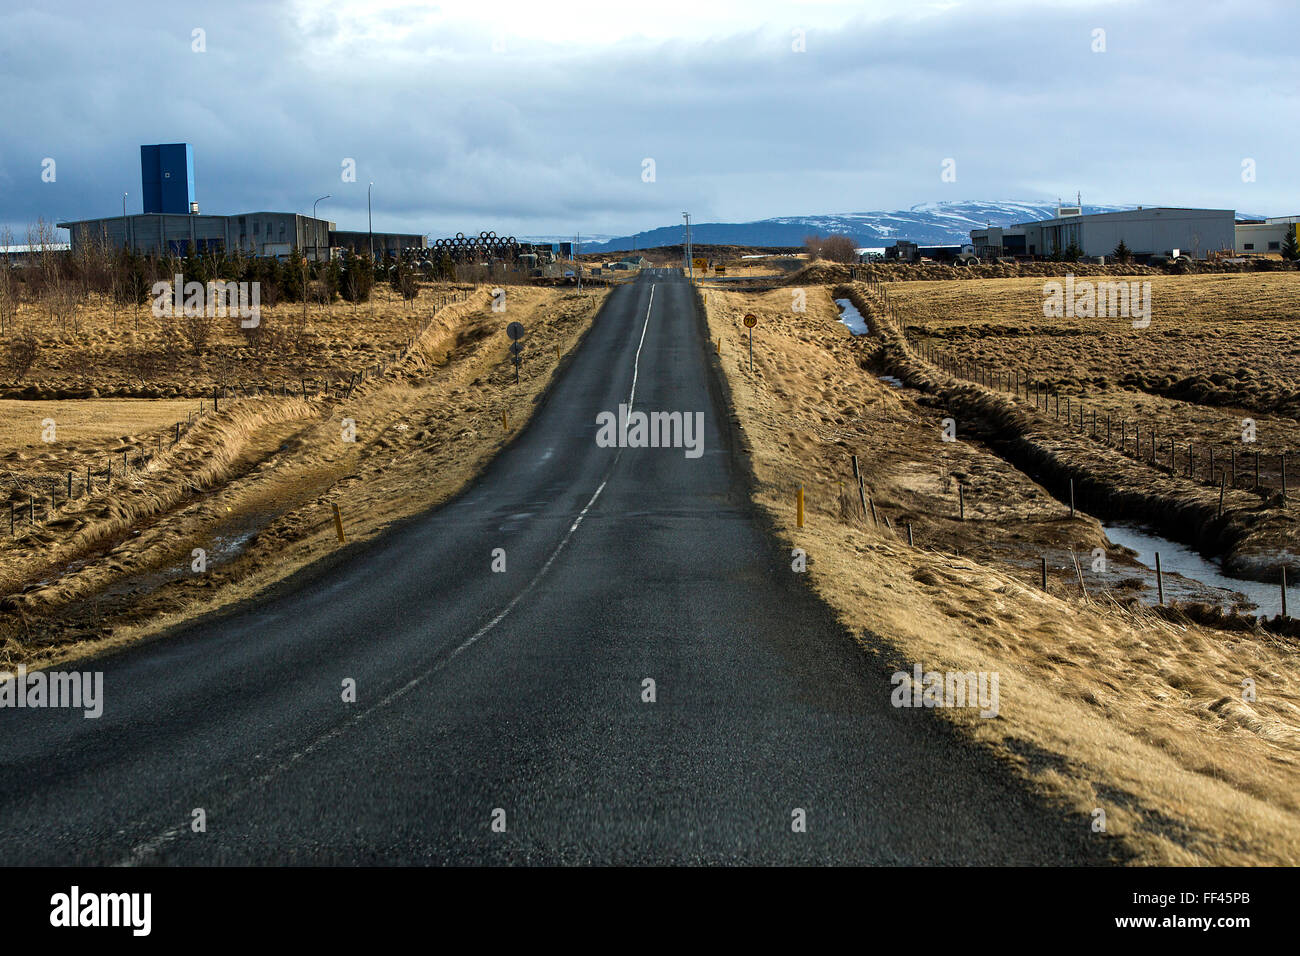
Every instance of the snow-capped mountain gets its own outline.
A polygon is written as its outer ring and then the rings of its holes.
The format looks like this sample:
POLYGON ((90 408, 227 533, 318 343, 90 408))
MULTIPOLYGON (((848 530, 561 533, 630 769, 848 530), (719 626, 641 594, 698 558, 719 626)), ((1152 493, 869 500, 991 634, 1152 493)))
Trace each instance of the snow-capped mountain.
MULTIPOLYGON (((1000 226, 1049 218, 1056 214, 1055 202, 993 201, 925 202, 904 210, 772 218, 748 223, 692 223, 692 238, 695 243, 753 246, 800 246, 808 235, 848 234, 859 247, 880 247, 902 239, 924 244, 960 244, 968 242, 970 230, 988 225, 1000 226)), ((678 244, 683 241, 683 226, 678 224, 609 240, 605 243, 583 242, 584 252, 610 252, 678 244)), ((1135 206, 1084 205, 1084 214, 1125 210, 1135 206)))

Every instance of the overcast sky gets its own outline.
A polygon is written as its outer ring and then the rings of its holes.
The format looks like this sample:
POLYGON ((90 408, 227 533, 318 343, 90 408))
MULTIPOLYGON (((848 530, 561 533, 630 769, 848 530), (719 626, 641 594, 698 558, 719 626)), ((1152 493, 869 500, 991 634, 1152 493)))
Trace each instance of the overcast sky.
POLYGON ((1300 7, 1296 0, 1104 2, 720 2, 716 0, 470 2, 229 0, 214 4, 133 0, 0 2, 0 77, 5 99, 0 126, 0 224, 104 216, 140 210, 139 144, 186 141, 194 146, 197 199, 207 213, 283 210, 310 213, 313 202, 342 228, 365 229, 367 184, 373 182, 375 228, 442 235, 491 229, 502 235, 622 234, 673 223, 688 208, 697 221, 743 221, 778 216, 894 209, 934 200, 1057 199, 1082 191, 1084 202, 1211 206, 1272 215, 1300 213, 1297 45, 1300 7), (946 159, 954 159, 955 182, 942 181, 946 159), (343 181, 346 160, 355 160, 356 182, 343 181), (46 159, 54 159, 54 182, 41 180, 46 159), (1254 162, 1254 182, 1242 181, 1245 160, 1254 162))

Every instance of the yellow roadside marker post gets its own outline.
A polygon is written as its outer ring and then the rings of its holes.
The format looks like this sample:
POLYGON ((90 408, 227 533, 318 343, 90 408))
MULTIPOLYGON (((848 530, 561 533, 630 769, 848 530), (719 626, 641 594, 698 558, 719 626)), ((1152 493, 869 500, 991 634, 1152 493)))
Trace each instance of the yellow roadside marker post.
POLYGON ((335 526, 338 539, 340 543, 346 543, 346 538, 344 532, 339 505, 334 502, 332 506, 335 526))
POLYGON ((802 528, 804 525, 804 487, 800 484, 797 494, 797 527, 802 528))

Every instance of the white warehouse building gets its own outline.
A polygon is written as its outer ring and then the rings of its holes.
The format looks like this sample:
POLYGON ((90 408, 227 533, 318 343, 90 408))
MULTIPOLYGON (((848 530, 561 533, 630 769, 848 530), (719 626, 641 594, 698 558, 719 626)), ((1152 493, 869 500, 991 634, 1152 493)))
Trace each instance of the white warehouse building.
POLYGON ((1181 255, 1202 259, 1215 252, 1234 250, 1236 243, 1235 210, 1162 207, 1151 207, 1131 210, 1083 215, 1064 210, 1055 218, 1005 227, 972 230, 970 234, 976 255, 982 258, 1003 255, 1049 256, 1074 244, 1087 256, 1111 256, 1121 239, 1135 257, 1169 256, 1177 249, 1181 255))
POLYGON ((1295 235, 1300 241, 1300 216, 1271 217, 1263 221, 1243 221, 1235 224, 1236 242, 1235 251, 1240 254, 1266 255, 1272 253, 1281 253, 1288 234, 1295 235))

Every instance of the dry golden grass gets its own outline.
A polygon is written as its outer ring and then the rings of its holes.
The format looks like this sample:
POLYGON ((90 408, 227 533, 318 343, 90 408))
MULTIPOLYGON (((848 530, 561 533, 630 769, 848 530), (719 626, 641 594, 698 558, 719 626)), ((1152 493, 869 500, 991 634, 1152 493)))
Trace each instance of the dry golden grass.
POLYGON ((252 597, 337 548, 330 504, 341 504, 350 541, 367 540, 393 522, 444 501, 473 477, 530 418, 538 395, 554 377, 560 357, 573 349, 602 302, 604 291, 509 290, 507 315, 491 312, 489 290, 481 288, 467 301, 441 310, 407 357, 342 400, 261 397, 223 403, 220 413, 208 415, 146 470, 116 484, 112 494, 72 502, 55 520, 0 546, 0 593, 7 593, 0 622, 0 666, 44 666, 138 639, 206 611, 252 597), (528 329, 528 350, 518 386, 507 358, 506 321, 522 320, 528 329), (208 549, 211 563, 204 575, 189 574, 190 550, 208 549), (343 419, 355 421, 356 442, 343 441, 343 419))
MULTIPOLYGON (((869 370, 870 343, 850 340, 824 290, 808 289, 808 312, 792 313, 789 288, 760 296, 711 291, 707 296, 711 334, 721 340, 722 363, 757 478, 756 500, 769 512, 787 544, 807 550, 812 584, 886 667, 999 672, 1002 702, 999 718, 984 721, 963 710, 935 711, 981 744, 991 747, 1037 788, 1084 815, 1105 809, 1109 839, 1120 839, 1143 863, 1300 863, 1300 656, 1291 644, 1265 635, 1178 624, 1098 598, 1086 605, 1058 582, 1046 595, 1002 564, 947 550, 961 541, 960 529, 945 539, 927 508, 942 500, 943 470, 998 476, 1006 473, 975 446, 944 452, 921 436, 933 426, 910 417, 923 414, 869 370), (846 456, 856 453, 868 470, 869 489, 895 515, 912 514, 926 531, 914 549, 898 531, 874 527, 844 503, 839 483, 851 483, 846 456), (748 372, 742 314, 756 311, 755 373, 748 372), (795 528, 794 490, 801 483, 808 489, 806 527, 795 528), (1257 701, 1243 701, 1243 680, 1255 682, 1257 701)), ((979 515, 963 533, 974 535, 1019 516, 1030 530, 1052 508, 1040 493, 1004 506, 1015 513, 979 515)), ((1065 539, 1083 539, 1090 525, 1066 521, 1065 539)))
POLYGON ((38 462, 55 462, 69 452, 89 454, 105 447, 121 443, 124 438, 155 432, 163 432, 198 409, 198 400, 87 399, 42 401, 0 400, 0 468, 7 462, 22 462, 21 467, 33 467, 38 462), (45 420, 54 420, 53 441, 45 441, 45 420))
MULTIPOLYGON (((952 353, 1003 371, 1020 370, 1067 392, 1091 394, 1121 388, 1225 408, 1224 419, 1233 408, 1279 413, 1294 419, 1300 412, 1300 383, 1295 376, 1300 353, 1300 272, 1135 277, 1130 280, 1151 282, 1151 326, 1136 330, 1126 318, 1043 317, 1044 278, 987 279, 889 283, 888 294, 896 315, 915 334, 932 338, 952 353)), ((1278 436, 1296 448, 1300 434, 1278 436)))
POLYGON ((259 331, 267 334, 259 342, 240 329, 238 316, 211 319, 211 337, 199 355, 182 339, 169 355, 167 329, 178 335, 185 320, 153 317, 148 303, 134 308, 117 306, 106 296, 93 296, 77 310, 76 319, 61 326, 50 320, 41 304, 23 303, 16 324, 34 329, 41 344, 35 364, 20 382, 0 376, 0 388, 7 385, 10 392, 34 386, 48 397, 81 397, 92 388, 100 394, 158 396, 180 395, 204 396, 217 384, 297 385, 300 379, 341 379, 385 359, 404 346, 421 323, 456 294, 464 295, 470 287, 440 283, 422 285, 419 296, 408 304, 386 284, 375 285, 371 302, 354 305, 341 301, 328 305, 308 303, 261 304, 259 331))

